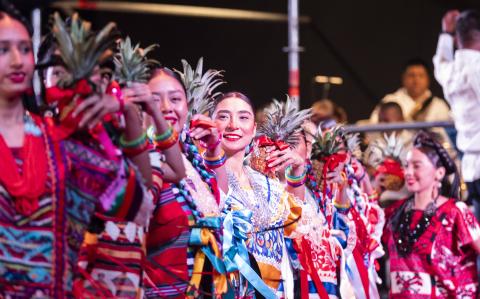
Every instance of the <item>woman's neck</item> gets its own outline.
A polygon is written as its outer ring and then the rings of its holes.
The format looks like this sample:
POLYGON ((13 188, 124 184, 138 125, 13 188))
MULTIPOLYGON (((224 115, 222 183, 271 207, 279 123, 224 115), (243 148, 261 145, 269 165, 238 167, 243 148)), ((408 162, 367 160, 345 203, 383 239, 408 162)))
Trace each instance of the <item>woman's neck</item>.
POLYGON ((428 188, 426 189, 421 191, 414 194, 414 198, 415 208, 421 210, 425 210, 425 209, 428 205, 430 202, 434 201, 434 197, 432 196, 438 196, 433 194, 433 188, 428 188))
POLYGON ((0 128, 6 128, 23 123, 24 109, 23 104, 21 98, 12 100, 12 99, 0 99, 0 128))
POLYGON ((240 151, 238 152, 227 156, 226 165, 227 169, 233 173, 237 179, 241 178, 243 176, 244 172, 244 167, 243 169, 244 161, 244 152, 240 151))

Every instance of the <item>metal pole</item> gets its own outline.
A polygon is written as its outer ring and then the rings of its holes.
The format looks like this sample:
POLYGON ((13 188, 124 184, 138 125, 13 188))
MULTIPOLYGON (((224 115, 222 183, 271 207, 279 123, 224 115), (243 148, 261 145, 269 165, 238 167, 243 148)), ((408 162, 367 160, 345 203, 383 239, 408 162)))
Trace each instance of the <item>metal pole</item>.
MULTIPOLYGON (((31 21, 33 28, 33 33, 32 40, 34 56, 36 63, 38 51, 41 43, 41 10, 38 6, 32 10, 31 17, 31 21)), ((35 72, 34 75, 33 81, 33 85, 34 91, 37 96, 38 97, 41 93, 41 84, 39 76, 37 72, 35 72)))
POLYGON ((389 123, 385 123, 366 125, 354 125, 344 126, 345 130, 348 132, 356 133, 365 132, 388 131, 399 130, 403 129, 408 130, 412 130, 427 129, 433 127, 454 127, 454 123, 451 121, 435 121, 433 122, 409 122, 389 123))
POLYGON ((290 97, 299 108, 300 105, 300 100, 299 83, 300 79, 299 74, 299 33, 298 26, 299 28, 298 11, 298 0, 288 0, 288 48, 286 49, 288 53, 289 71, 289 90, 288 92, 290 97))

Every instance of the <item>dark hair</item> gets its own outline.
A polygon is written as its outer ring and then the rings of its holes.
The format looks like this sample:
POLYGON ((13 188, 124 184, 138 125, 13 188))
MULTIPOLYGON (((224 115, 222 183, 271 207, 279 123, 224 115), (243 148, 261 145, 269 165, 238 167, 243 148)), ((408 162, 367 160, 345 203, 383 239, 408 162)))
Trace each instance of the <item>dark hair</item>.
POLYGON ((401 107, 398 103, 394 102, 384 102, 379 105, 379 111, 380 113, 383 111, 390 109, 394 109, 396 110, 403 115, 403 111, 401 107))
POLYGON ((397 111, 402 117, 403 119, 403 111, 401 107, 398 103, 394 102, 384 102, 379 105, 378 112, 379 118, 386 111, 390 109, 393 109, 397 111))
POLYGON ((248 104, 252 109, 254 116, 256 112, 256 111, 255 107, 252 101, 244 94, 240 92, 234 91, 233 91, 223 94, 216 99, 216 103, 215 106, 216 106, 222 101, 228 98, 238 98, 242 100, 248 104))
POLYGON ((163 67, 158 67, 152 70, 151 75, 149 80, 151 80, 156 77, 162 74, 166 75, 176 80, 181 84, 183 90, 187 95, 186 88, 183 81, 178 73, 166 67, 161 66, 163 67))
POLYGON ((405 62, 403 68, 403 73, 405 73, 409 67, 416 66, 422 66, 426 70, 427 74, 430 74, 431 70, 431 68, 429 64, 423 59, 418 57, 414 58, 412 58, 405 62))
POLYGON ((461 43, 469 42, 473 41, 475 37, 475 33, 480 33, 480 15, 478 11, 474 10, 466 10, 461 13, 457 19, 456 24, 456 33, 461 43))
POLYGON ((413 147, 424 153, 436 168, 443 167, 445 168, 446 173, 442 181, 442 187, 441 194, 448 197, 458 199, 459 197, 460 177, 454 160, 450 156, 446 150, 436 139, 433 134, 425 131, 421 131, 414 136, 413 147), (453 174, 454 176, 452 183, 449 183, 448 176, 453 174))
POLYGON ((24 16, 21 13, 13 4, 6 0, 0 0, 0 20, 3 19, 6 15, 19 22, 25 27, 31 37, 33 34, 33 29, 28 19, 24 16))

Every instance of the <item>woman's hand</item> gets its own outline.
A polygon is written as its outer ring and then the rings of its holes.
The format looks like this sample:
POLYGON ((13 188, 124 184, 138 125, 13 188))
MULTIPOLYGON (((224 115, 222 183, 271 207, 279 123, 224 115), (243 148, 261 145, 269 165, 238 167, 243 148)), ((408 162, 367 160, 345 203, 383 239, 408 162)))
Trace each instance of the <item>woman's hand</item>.
POLYGON ((155 103, 150 89, 147 84, 141 83, 135 83, 137 82, 131 84, 131 86, 122 88, 122 94, 126 103, 126 104, 133 103, 139 105, 144 109, 146 113, 152 116, 155 110, 159 110, 155 103))
POLYGON ((120 103, 115 96, 106 94, 93 94, 87 98, 82 101, 74 110, 71 116, 75 117, 81 114, 81 118, 78 124, 79 128, 86 128, 90 129, 94 127, 99 123, 103 122, 103 117, 108 114, 118 112, 121 106, 120 103))
POLYGON ((304 170, 305 162, 299 154, 294 150, 290 148, 290 147, 284 150, 279 150, 273 147, 267 149, 268 156, 267 157, 267 166, 270 168, 276 168, 276 170, 284 170, 288 166, 292 166, 292 174, 297 176, 301 174, 304 170))
POLYGON ((197 114, 192 117, 192 122, 198 121, 202 121, 202 123, 207 124, 212 124, 208 125, 197 126, 191 127, 189 134, 192 139, 201 141, 203 147, 207 148, 209 150, 214 151, 220 144, 220 135, 218 130, 214 122, 208 117, 204 115, 197 114))

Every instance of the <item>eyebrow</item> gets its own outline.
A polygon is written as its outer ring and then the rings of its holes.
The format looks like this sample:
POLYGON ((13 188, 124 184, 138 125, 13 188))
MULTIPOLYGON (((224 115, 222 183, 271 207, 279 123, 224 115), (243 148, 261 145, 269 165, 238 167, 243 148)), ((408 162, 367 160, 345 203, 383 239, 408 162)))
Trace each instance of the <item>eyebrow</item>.
MULTIPOLYGON (((220 110, 216 113, 218 114, 223 113, 231 114, 233 112, 229 110, 220 110)), ((237 112, 240 114, 246 114, 253 115, 250 111, 246 110, 242 110, 237 112)))
POLYGON ((26 43, 31 43, 31 41, 26 39, 2 39, 4 40, 0 40, 0 43, 7 43, 16 42, 21 43, 25 42, 26 43))
POLYGON ((250 111, 246 110, 242 110, 238 112, 241 113, 245 113, 252 114, 250 111))

